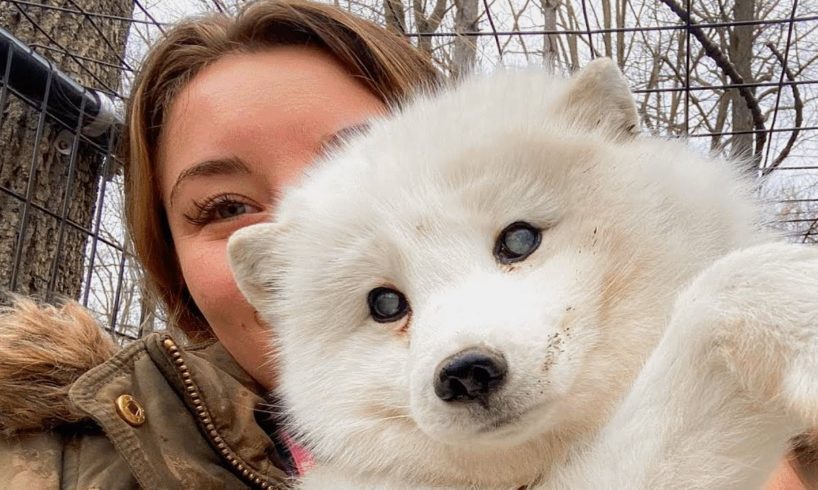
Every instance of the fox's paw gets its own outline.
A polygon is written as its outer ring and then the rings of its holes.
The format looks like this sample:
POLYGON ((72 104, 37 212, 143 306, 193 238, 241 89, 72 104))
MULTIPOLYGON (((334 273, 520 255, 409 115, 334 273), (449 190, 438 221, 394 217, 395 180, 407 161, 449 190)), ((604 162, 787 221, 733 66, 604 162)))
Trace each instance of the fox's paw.
POLYGON ((818 425, 818 248, 781 243, 756 246, 732 253, 716 262, 699 276, 681 297, 677 307, 683 320, 692 325, 699 336, 707 341, 704 345, 714 361, 728 369, 743 388, 759 401, 774 403, 784 408, 808 425, 818 425))
POLYGON ((818 427, 818 350, 813 339, 812 349, 808 352, 799 352, 784 371, 782 379, 780 394, 780 400, 790 412, 796 415, 811 428, 818 427))

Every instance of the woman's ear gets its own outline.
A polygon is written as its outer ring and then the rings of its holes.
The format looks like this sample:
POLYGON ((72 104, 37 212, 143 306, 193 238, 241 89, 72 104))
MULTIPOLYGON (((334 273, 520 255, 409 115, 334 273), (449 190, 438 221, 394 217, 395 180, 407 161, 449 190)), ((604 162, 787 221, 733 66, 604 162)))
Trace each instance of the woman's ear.
POLYGON ((239 229, 230 236, 227 247, 228 261, 233 272, 237 285, 252 306, 261 311, 266 311, 265 304, 273 297, 276 292, 277 275, 279 271, 276 249, 279 236, 282 230, 282 225, 275 223, 261 223, 239 229))
POLYGON ((581 127, 594 130, 601 129, 613 140, 623 140, 633 138, 640 130, 640 120, 635 102, 626 80, 614 61, 608 58, 598 58, 587 65, 570 80, 568 90, 563 96, 558 107, 559 111, 581 127))

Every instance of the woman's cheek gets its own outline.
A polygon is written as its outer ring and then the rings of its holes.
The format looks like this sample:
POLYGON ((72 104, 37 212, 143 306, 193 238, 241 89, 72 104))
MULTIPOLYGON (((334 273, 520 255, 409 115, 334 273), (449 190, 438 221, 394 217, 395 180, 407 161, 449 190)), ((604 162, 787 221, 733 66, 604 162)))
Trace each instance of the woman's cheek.
POLYGON ((187 287, 197 305, 204 315, 211 327, 226 323, 230 324, 242 320, 248 310, 253 311, 237 287, 227 261, 226 248, 226 240, 191 244, 184 244, 183 249, 178 251, 180 258, 182 271, 187 287))
POLYGON ((258 322, 255 311, 240 292, 227 262, 226 247, 226 240, 205 242, 199 241, 184 243, 178 250, 183 274, 192 297, 203 314, 215 336, 243 369, 265 388, 272 389, 276 386, 276 375, 273 360, 268 357, 272 336, 270 330, 258 322))

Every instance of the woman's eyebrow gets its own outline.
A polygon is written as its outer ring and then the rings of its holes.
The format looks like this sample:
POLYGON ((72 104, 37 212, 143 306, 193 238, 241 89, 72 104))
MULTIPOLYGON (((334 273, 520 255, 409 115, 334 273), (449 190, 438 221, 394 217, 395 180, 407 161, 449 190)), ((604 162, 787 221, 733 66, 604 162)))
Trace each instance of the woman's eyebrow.
POLYGON ((197 177, 218 175, 247 174, 251 173, 249 167, 240 159, 236 157, 230 157, 230 158, 207 160, 188 168, 181 172, 172 188, 170 196, 170 202, 173 202, 174 196, 181 184, 186 180, 197 177))

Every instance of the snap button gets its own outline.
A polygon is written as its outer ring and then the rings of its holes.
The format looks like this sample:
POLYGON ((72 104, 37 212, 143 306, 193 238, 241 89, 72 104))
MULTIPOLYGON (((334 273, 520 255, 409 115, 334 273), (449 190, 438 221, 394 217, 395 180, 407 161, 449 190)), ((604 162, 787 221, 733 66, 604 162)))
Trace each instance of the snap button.
POLYGON ((138 427, 144 424, 146 420, 145 411, 141 404, 132 396, 128 394, 122 394, 115 400, 115 404, 117 413, 125 422, 134 427, 138 427))

